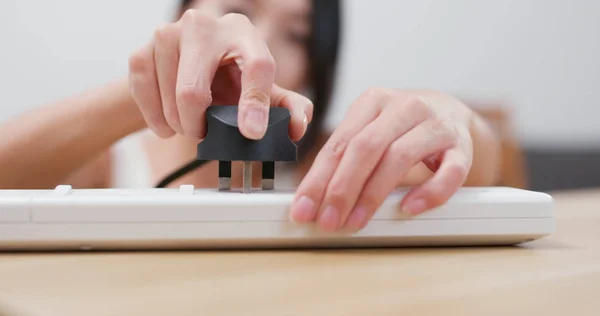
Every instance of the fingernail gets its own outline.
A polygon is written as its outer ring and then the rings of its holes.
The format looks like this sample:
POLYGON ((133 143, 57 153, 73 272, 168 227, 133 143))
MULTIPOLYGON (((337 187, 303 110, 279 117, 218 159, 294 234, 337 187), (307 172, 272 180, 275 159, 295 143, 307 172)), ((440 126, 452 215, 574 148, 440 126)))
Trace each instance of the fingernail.
POLYGON ((339 212, 333 207, 331 206, 327 206, 319 219, 319 224, 321 228, 322 229, 326 231, 333 231, 337 230, 339 225, 340 219, 339 212))
POLYGON ((346 224, 347 227, 354 230, 359 230, 363 228, 366 226, 367 220, 367 215, 368 213, 365 207, 360 206, 360 207, 355 208, 352 212, 346 224))
POLYGON ((306 196, 301 196, 292 208, 292 219, 297 222, 304 223, 312 221, 315 219, 317 212, 314 201, 306 196))
POLYGON ((304 113, 303 120, 303 134, 305 134, 307 130, 308 124, 308 120, 306 114, 307 113, 304 113))
POLYGON ((402 209, 402 211, 408 214, 412 215, 416 215, 426 210, 426 204, 425 200, 421 199, 417 199, 415 200, 409 201, 402 209))
POLYGON ((262 138, 266 132, 267 124, 266 117, 263 111, 259 109, 249 109, 246 114, 245 120, 244 124, 246 133, 253 138, 262 138))

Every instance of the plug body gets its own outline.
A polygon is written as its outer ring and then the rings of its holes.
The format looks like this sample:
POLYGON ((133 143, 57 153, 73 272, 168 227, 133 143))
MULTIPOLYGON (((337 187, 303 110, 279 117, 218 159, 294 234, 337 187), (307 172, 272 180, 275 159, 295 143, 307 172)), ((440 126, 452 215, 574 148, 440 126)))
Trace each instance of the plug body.
POLYGON ((207 134, 203 141, 198 144, 197 159, 202 160, 219 160, 219 190, 231 190, 231 161, 244 161, 243 192, 251 192, 252 176, 251 162, 257 161, 262 163, 262 189, 269 190, 274 188, 275 174, 275 161, 297 161, 298 150, 296 144, 290 140, 288 133, 291 116, 289 110, 279 107, 270 107, 268 125, 264 138, 257 140, 248 139, 240 133, 238 122, 238 106, 212 106, 207 109, 206 115, 207 125, 207 134))

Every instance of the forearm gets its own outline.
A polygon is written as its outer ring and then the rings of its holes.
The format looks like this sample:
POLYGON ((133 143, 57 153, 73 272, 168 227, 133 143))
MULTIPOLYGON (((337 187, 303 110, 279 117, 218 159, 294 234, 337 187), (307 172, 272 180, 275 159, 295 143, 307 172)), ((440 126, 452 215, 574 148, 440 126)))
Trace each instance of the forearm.
POLYGON ((55 185, 66 178, 74 171, 109 148, 117 140, 144 127, 143 119, 129 93, 128 84, 124 81, 119 81, 43 107, 38 110, 25 114, 0 127, 0 188, 47 188, 55 185))
POLYGON ((497 185, 500 178, 501 164, 501 148, 499 136, 494 132, 489 123, 477 114, 473 114, 473 118, 471 122, 470 130, 473 148, 473 162, 465 184, 468 186, 488 186, 497 185))

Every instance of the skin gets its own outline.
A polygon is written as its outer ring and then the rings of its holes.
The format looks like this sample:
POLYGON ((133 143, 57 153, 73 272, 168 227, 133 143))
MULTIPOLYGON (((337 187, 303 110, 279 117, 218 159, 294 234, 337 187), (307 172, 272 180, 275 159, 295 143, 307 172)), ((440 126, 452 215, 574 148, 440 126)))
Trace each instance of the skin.
MULTIPOLYGON (((292 211, 293 219, 300 222, 317 222, 323 230, 333 231, 345 228, 356 230, 362 229, 388 195, 401 183, 406 174, 418 164, 422 163, 435 174, 411 190, 401 203, 401 209, 410 215, 417 215, 429 209, 443 204, 467 179, 470 170, 480 169, 485 160, 479 160, 475 169, 473 169, 473 135, 487 134, 483 139, 493 139, 491 133, 473 112, 454 98, 437 92, 372 89, 362 95, 351 107, 346 117, 320 152, 308 173, 297 190, 297 196, 292 211)), ((489 151, 485 156, 498 151, 494 142, 481 142, 489 151)), ((471 181, 485 183, 491 180, 492 175, 486 175, 491 179, 474 179, 471 181)))
MULTIPOLYGON (((289 109, 292 115, 289 132, 291 139, 300 140, 312 118, 313 105, 308 98, 297 92, 307 87, 308 57, 302 47, 311 31, 308 19, 311 9, 309 0, 204 0, 196 2, 175 21, 159 27, 150 42, 132 54, 129 60, 130 71, 128 78, 50 105, 16 119, 0 128, 0 167, 3 171, 0 186, 7 188, 51 187, 60 183, 98 187, 109 186, 110 148, 117 140, 148 127, 154 134, 145 136, 144 143, 153 176, 157 180, 195 157, 195 147, 207 131, 203 123, 206 109, 210 104, 240 104, 239 124, 241 133, 252 140, 264 136, 269 107, 280 106, 289 109)), ((388 194, 398 186, 415 185, 399 206, 403 212, 416 215, 442 204, 462 185, 492 185, 498 180, 499 158, 499 143, 489 126, 469 108, 453 97, 440 92, 424 90, 397 90, 374 88, 363 93, 350 107, 340 126, 330 135, 323 135, 323 143, 318 144, 316 153, 301 164, 297 171, 301 180, 290 212, 292 220, 303 223, 317 223, 322 230, 362 229, 388 194)), ((180 179, 174 186, 185 183, 201 187, 216 187, 217 166, 213 163, 180 179)), ((241 183, 239 165, 234 165, 234 187, 241 183)))
POLYGON ((0 180, 0 189, 41 189, 52 188, 59 184, 69 183, 76 187, 105 187, 110 184, 109 171, 111 157, 109 149, 116 141, 144 127, 145 123, 129 92, 126 80, 121 80, 47 105, 35 111, 26 113, 8 122, 0 127, 0 169, 2 173, 0 180))
MULTIPOLYGON (((308 56, 305 51, 305 44, 312 30, 308 18, 311 9, 309 1, 301 0, 287 1, 203 0, 193 2, 187 18, 184 10, 180 19, 174 23, 164 25, 158 28, 151 46, 158 52, 173 51, 178 38, 183 51, 184 46, 201 44, 205 47, 215 48, 206 54, 221 58, 209 92, 204 90, 218 104, 236 104, 240 100, 241 113, 247 108, 258 108, 265 117, 269 106, 283 106, 291 110, 292 116, 290 135, 292 139, 300 139, 312 117, 312 102, 294 91, 302 91, 307 85, 308 56), (249 78, 257 78, 252 85, 264 88, 250 88, 249 92, 240 91, 244 85, 242 77, 249 63, 259 63, 258 75, 248 74, 249 78), (184 30, 192 28, 203 29, 207 32, 187 41, 181 41, 184 30), (251 56, 254 60, 245 60, 241 54, 235 55, 236 48, 239 53, 249 44, 260 48, 251 56), (225 40, 233 37, 246 39, 235 43, 242 47, 229 47, 225 40), (283 92, 279 95, 272 95, 267 87, 272 86, 274 81, 278 85, 271 88, 283 92), (160 39, 164 37, 170 38, 172 43, 160 39), (222 100, 222 96, 228 96, 229 100, 222 100), (240 96, 248 96, 246 102, 240 96), (274 75, 269 73, 275 68, 274 75), (268 50, 263 49, 266 43, 268 50)), ((178 123, 166 124, 161 120, 158 127, 166 130, 166 134, 146 135, 145 144, 155 182, 195 157, 199 136, 182 130, 178 123), (164 140, 177 129, 181 131, 174 136, 164 140)), ((198 187, 215 187, 217 183, 217 163, 210 164, 179 179, 173 186, 191 182, 198 187)), ((133 54, 130 59, 134 68, 139 61, 151 73, 154 68, 159 77, 166 72, 148 62, 151 48, 133 54)), ((156 95, 150 103, 140 100, 146 96, 140 92, 139 103, 143 112, 147 104, 154 104, 154 108, 166 105, 165 109, 172 108, 177 101, 158 101, 156 95)), ((232 187, 241 187, 241 163, 232 163, 232 187)), ((193 69, 186 60, 174 58, 164 69, 193 69)), ((200 102, 193 98, 190 102, 196 105, 192 108, 199 116, 203 115, 208 103, 200 102)), ((197 78, 211 77, 213 70, 206 67, 195 69, 197 78)), ((161 95, 174 95, 169 86, 164 90, 158 83, 168 81, 157 78, 152 85, 158 86, 161 95)), ((147 81, 151 76, 142 71, 138 74, 134 69, 132 75, 147 81)), ((242 125, 241 131, 250 138, 256 138, 262 135, 251 135, 242 125)), ((260 164, 254 164, 254 175, 260 175, 260 164)), ((203 119, 191 119, 191 126, 202 126, 197 123, 203 119)), ((174 80, 171 84, 176 90, 181 81, 174 80)), ((240 125, 244 124, 244 115, 240 113, 240 125)), ((138 84, 133 78, 132 85, 135 89, 138 84)), ((257 186, 260 182, 258 176, 254 181, 257 186)), ((155 53, 156 59, 161 59, 160 53, 155 53)), ((264 122, 260 124, 261 130, 266 126, 264 122)), ((201 93, 203 89, 196 89, 195 93, 201 93)))

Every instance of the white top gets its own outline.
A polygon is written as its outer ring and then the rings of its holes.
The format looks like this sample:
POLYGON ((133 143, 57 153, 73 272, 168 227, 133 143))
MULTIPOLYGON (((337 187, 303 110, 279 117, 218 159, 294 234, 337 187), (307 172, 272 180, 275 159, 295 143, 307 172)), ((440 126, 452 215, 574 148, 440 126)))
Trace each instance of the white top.
POLYGON ((117 142, 113 148, 113 162, 112 177, 113 181, 112 186, 118 188, 148 188, 152 187, 149 161, 146 153, 142 145, 141 138, 146 131, 133 134, 117 142))

